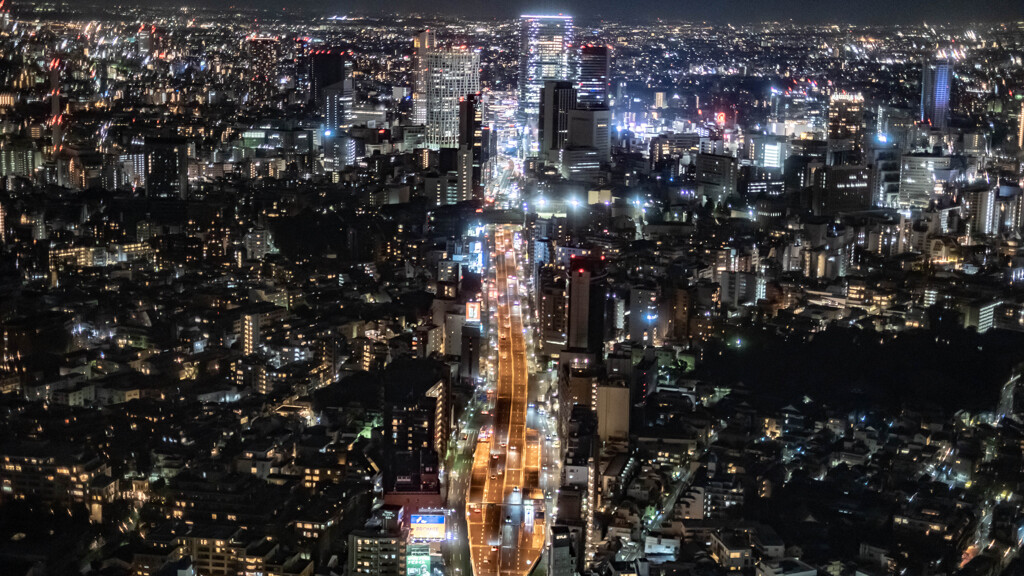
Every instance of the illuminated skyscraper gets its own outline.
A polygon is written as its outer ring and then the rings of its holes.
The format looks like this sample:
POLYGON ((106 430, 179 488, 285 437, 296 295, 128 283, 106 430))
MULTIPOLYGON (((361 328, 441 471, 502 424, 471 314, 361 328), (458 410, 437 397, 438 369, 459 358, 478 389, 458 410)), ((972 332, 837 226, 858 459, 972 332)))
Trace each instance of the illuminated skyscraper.
POLYGON ((864 116, 864 99, 862 94, 835 93, 830 97, 828 132, 828 140, 849 140, 859 147, 862 134, 862 128, 864 116))
POLYGON ((426 135, 425 140, 428 148, 435 150, 443 148, 458 148, 460 132, 459 113, 459 105, 467 96, 477 94, 479 90, 480 57, 478 53, 466 50, 432 50, 425 54, 426 92, 426 135))
POLYGON ((280 46, 279 39, 275 37, 254 35, 247 38, 246 50, 248 54, 249 68, 249 101, 255 103, 266 103, 278 93, 278 69, 280 46))
POLYGON ((860 162, 860 157, 863 147, 864 99, 862 94, 834 93, 830 99, 828 114, 828 140, 830 164, 856 164, 860 162))
POLYGON ((412 70, 412 89, 413 109, 412 124, 417 125, 422 125, 426 123, 426 82, 426 70, 425 53, 436 48, 436 39, 434 31, 427 29, 414 36, 413 41, 412 70))
POLYGON ((1018 149, 1024 149, 1024 103, 1022 101, 1020 111, 1018 117, 1018 149))
POLYGON ((458 166, 460 191, 460 197, 482 197, 484 191, 483 186, 484 167, 491 157, 492 135, 490 128, 483 122, 483 100, 480 94, 469 94, 460 102, 459 119, 460 120, 458 166), (466 169, 470 171, 467 178, 466 169))
POLYGON ((541 93, 545 80, 568 81, 574 80, 572 71, 573 21, 572 16, 554 15, 522 15, 521 20, 520 63, 519 78, 519 97, 520 113, 529 119, 534 119, 538 113, 541 93))
POLYGON ((349 69, 344 78, 338 82, 325 86, 321 91, 320 99, 321 103, 321 113, 323 118, 325 130, 336 133, 348 129, 352 123, 353 93, 353 86, 349 69))
POLYGON ((922 75, 921 112, 920 120, 935 128, 943 130, 948 126, 949 104, 952 80, 952 68, 948 60, 938 60, 924 65, 922 75))
POLYGON ((310 90, 313 102, 319 106, 324 102, 324 88, 340 82, 351 79, 351 62, 346 59, 344 52, 338 49, 314 50, 309 58, 310 74, 310 90))
POLYGON ((353 88, 350 70, 346 70, 345 79, 324 88, 321 109, 324 124, 323 135, 324 167, 327 172, 337 172, 355 163, 355 141, 348 135, 353 119, 353 88))
POLYGON ((608 46, 599 46, 590 45, 581 47, 579 62, 579 77, 577 85, 579 108, 603 108, 608 106, 608 101, 610 74, 610 52, 608 46))

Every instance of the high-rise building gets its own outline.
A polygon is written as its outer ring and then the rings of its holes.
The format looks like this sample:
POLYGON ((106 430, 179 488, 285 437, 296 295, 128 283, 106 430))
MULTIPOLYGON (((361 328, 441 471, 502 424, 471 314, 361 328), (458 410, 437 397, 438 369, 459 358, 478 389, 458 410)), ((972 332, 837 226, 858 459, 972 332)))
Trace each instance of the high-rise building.
POLYGON ((182 138, 146 138, 144 143, 145 157, 145 185, 148 197, 186 199, 188 192, 188 142, 182 138))
POLYGON ((381 530, 377 531, 355 531, 348 536, 348 573, 354 576, 404 576, 406 569, 406 538, 399 532, 392 530, 381 530))
POLYGON ((309 57, 311 101, 317 106, 322 106, 325 98, 324 92, 327 87, 342 82, 351 80, 351 75, 352 66, 351 61, 346 58, 344 52, 338 49, 314 50, 309 57))
POLYGON ((995 201, 998 196, 998 188, 994 188, 982 181, 975 185, 969 186, 961 192, 963 203, 967 213, 967 228, 968 236, 988 236, 997 232, 998 222, 995 206, 995 201))
POLYGON ((653 286, 635 286, 630 290, 629 323, 629 337, 631 341, 653 346, 656 339, 660 341, 663 334, 658 334, 659 324, 659 312, 658 289, 653 286))
POLYGON ((738 180, 738 171, 736 159, 730 156, 714 154, 699 154, 696 159, 697 195, 706 197, 711 202, 720 203, 730 196, 736 193, 738 180))
POLYGON ((585 350, 591 352, 599 352, 603 349, 604 339, 605 308, 607 296, 606 273, 599 269, 599 263, 593 259, 583 258, 572 258, 570 262, 568 315, 567 332, 567 348, 575 350, 585 350))
POLYGON ((840 212, 862 210, 872 206, 872 195, 870 175, 870 170, 864 166, 829 166, 815 173, 815 183, 812 189, 812 210, 816 215, 831 216, 840 212))
POLYGON ((321 113, 324 125, 325 135, 329 137, 333 134, 326 134, 326 132, 340 132, 349 128, 352 124, 353 100, 353 90, 351 76, 323 88, 322 93, 321 113))
POLYGON ((548 151, 549 158, 558 163, 561 175, 568 180, 595 183, 602 181, 602 166, 610 161, 610 135, 611 113, 609 109, 592 108, 588 109, 572 109, 565 115, 567 120, 564 140, 556 150, 548 151))
POLYGON ((606 382, 596 385, 594 404, 594 409, 597 421, 597 432, 599 437, 606 441, 612 439, 617 440, 628 439, 629 435, 630 407, 630 392, 629 387, 617 382, 606 382))
POLYGON ((1020 108, 1018 116, 1018 149, 1024 149, 1024 102, 1022 102, 1020 108))
POLYGON ((427 80, 425 54, 436 48, 436 37, 434 31, 427 29, 413 36, 412 73, 412 98, 413 102, 412 125, 422 125, 426 123, 427 107, 427 80))
POLYGON ((478 94, 480 86, 479 78, 480 66, 479 54, 473 51, 454 49, 450 50, 432 50, 425 53, 426 93, 426 130, 425 141, 428 149, 459 148, 460 126, 459 115, 461 102, 468 96, 478 94))
POLYGON ((522 15, 521 20, 520 53, 519 62, 519 99, 520 113, 528 119, 534 119, 538 114, 542 89, 546 80, 568 81, 573 79, 572 66, 572 51, 574 30, 572 17, 561 15, 522 15))
POLYGON ((886 147, 884 148, 871 148, 868 152, 868 165, 871 170, 871 187, 872 203, 876 206, 897 206, 899 196, 901 155, 898 149, 894 147, 886 147))
POLYGON ((32 141, 24 140, 22 141, 5 141, 0 144, 0 177, 15 176, 30 179, 34 177, 37 170, 43 163, 43 155, 32 141))
POLYGON ((585 148, 597 151, 600 162, 610 162, 610 145, 611 111, 607 109, 589 108, 572 110, 568 114, 568 124, 567 139, 565 143, 566 147, 576 149, 585 148))
POLYGON ((551 155, 563 148, 568 137, 569 113, 575 107, 577 95, 576 90, 571 82, 565 81, 549 81, 544 82, 539 109, 538 130, 538 139, 540 143, 540 151, 542 155, 551 155))
POLYGON ((864 98, 862 94, 835 93, 830 97, 828 135, 829 139, 845 139, 856 140, 861 136, 864 113, 864 98))
POLYGON ((577 556, 574 537, 569 528, 565 526, 556 525, 551 527, 550 536, 550 548, 548 552, 548 560, 547 573, 551 576, 573 576, 576 572, 577 556))
POLYGON ((577 85, 578 97, 578 107, 587 109, 592 108, 606 108, 609 104, 610 60, 610 51, 608 46, 587 45, 580 48, 579 63, 579 75, 577 85))
POLYGON ((480 378, 481 352, 482 341, 481 326, 477 323, 467 324, 462 325, 459 376, 465 382, 475 383, 480 378))
POLYGON ((952 67, 948 60, 937 60, 924 65, 922 73, 922 83, 920 120, 936 129, 945 130, 948 125, 950 95, 952 84, 952 67))
POLYGON ((249 93, 248 98, 251 103, 265 103, 278 92, 278 69, 280 45, 278 37, 252 35, 248 37, 246 48, 248 54, 249 68, 249 93))
POLYGON ((560 274, 556 274, 553 267, 544 267, 539 274, 539 325, 541 340, 541 352, 547 355, 554 354, 565 348, 567 335, 566 290, 566 279, 560 274))
POLYGON ((459 180, 457 168, 458 164, 458 159, 456 159, 456 170, 438 174, 429 174, 424 177, 424 195, 431 200, 437 206, 448 205, 470 200, 470 197, 460 196, 460 192, 465 191, 459 187, 459 180))
POLYGON ((830 150, 837 151, 852 151, 855 155, 859 155, 863 147, 864 99, 863 95, 859 93, 850 94, 844 93, 834 93, 830 99, 828 121, 828 138, 830 150))
POLYGON ((902 158, 900 171, 899 202, 900 207, 926 209, 936 194, 942 191, 944 181, 950 181, 953 177, 952 170, 954 157, 931 154, 904 154, 902 158))
POLYGON ((260 335, 260 313, 252 313, 243 315, 242 320, 242 347, 244 355, 251 355, 255 353, 259 345, 260 335))
POLYGON ((324 167, 327 172, 337 172, 355 163, 355 142, 348 133, 353 121, 353 87, 350 72, 339 82, 330 85, 324 88, 321 109, 321 113, 323 120, 323 135, 324 167))
MULTIPOLYGON (((492 134, 489 126, 485 124, 484 119, 483 100, 480 94, 469 94, 459 103, 459 120, 460 124, 459 135, 459 161, 468 160, 471 170, 468 182, 471 190, 465 191, 460 191, 460 195, 481 198, 483 194, 483 176, 485 172, 484 167, 490 159, 492 154, 492 134)), ((462 167, 460 167, 460 178, 462 178, 462 167)))
POLYGON ((943 182, 955 178, 953 156, 943 156, 931 154, 904 154, 900 163, 899 206, 907 208, 927 208, 935 196, 942 192, 943 182))

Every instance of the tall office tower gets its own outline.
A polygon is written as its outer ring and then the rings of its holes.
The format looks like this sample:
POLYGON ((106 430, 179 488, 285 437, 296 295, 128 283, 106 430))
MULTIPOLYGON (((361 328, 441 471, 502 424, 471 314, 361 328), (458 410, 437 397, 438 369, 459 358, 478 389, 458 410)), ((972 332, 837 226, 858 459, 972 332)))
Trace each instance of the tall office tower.
POLYGON ((146 138, 144 142, 145 164, 145 183, 147 195, 151 197, 170 199, 186 199, 188 194, 188 142, 182 138, 146 138))
POLYGON ((345 79, 324 88, 321 110, 324 126, 323 134, 324 168, 326 172, 338 172, 346 167, 355 163, 355 142, 350 136, 348 132, 353 120, 353 88, 350 76, 345 79))
POLYGON ((249 101, 257 103, 265 103, 278 92, 278 66, 280 45, 277 37, 253 35, 246 38, 246 49, 248 53, 249 69, 249 101))
POLYGON ((351 77, 324 87, 320 110, 322 117, 326 136, 331 136, 325 131, 340 132, 346 130, 351 126, 353 113, 353 87, 351 77))
POLYGON ((519 66, 519 98, 520 114, 531 121, 535 119, 539 110, 541 92, 545 81, 550 80, 568 81, 573 79, 573 65, 571 56, 573 41, 573 20, 571 16, 553 15, 522 15, 521 20, 521 28, 519 66))
POLYGON ((952 81, 952 68, 948 60, 938 60, 924 64, 922 74, 922 83, 920 120, 937 129, 944 130, 948 127, 949 104, 952 81))
POLYGON ((579 63, 579 74, 577 86, 578 94, 578 107, 584 109, 595 109, 606 108, 609 104, 610 60, 610 51, 608 46, 601 46, 587 45, 580 48, 579 63))
POLYGON ((478 94, 480 87, 480 55, 472 50, 451 50, 432 50, 425 53, 426 93, 426 122, 425 141, 428 148, 434 150, 445 148, 459 148, 459 103, 469 95, 478 94))
POLYGON ((610 161, 610 137, 611 113, 609 109, 592 108, 588 109, 576 109, 568 112, 568 135, 565 143, 566 147, 576 149, 583 148, 596 150, 600 161, 605 163, 610 161))
POLYGON ((426 123, 427 108, 426 87, 427 83, 425 53, 436 48, 436 39, 434 31, 427 29, 413 36, 412 71, 412 92, 413 106, 412 125, 422 125, 426 123))
POLYGON ((327 87, 345 81, 351 81, 352 73, 352 62, 346 58, 344 52, 338 49, 314 50, 309 57, 309 64, 310 98, 315 106, 322 106, 324 99, 324 92, 327 87))
POLYGON ((541 156, 545 155, 557 157, 557 152, 564 147, 568 135, 569 121, 569 112, 575 108, 577 96, 577 92, 572 83, 567 81, 549 81, 544 81, 539 108, 538 125, 541 156))
POLYGON ((573 109, 568 112, 568 121, 567 136, 562 147, 556 151, 552 151, 549 155, 556 155, 560 173, 567 180, 596 183, 602 178, 602 166, 610 161, 610 134, 611 110, 606 109, 573 109))
MULTIPOLYGON (((469 177, 470 190, 460 190, 460 196, 483 198, 483 176, 485 172, 484 168, 491 157, 491 130, 483 121, 483 101, 480 94, 469 94, 459 105, 459 119, 460 123, 459 138, 459 158, 461 162, 465 155, 471 167, 471 173, 469 177)), ((463 170, 461 166, 459 172, 462 179, 463 170)))
POLYGON ((569 291, 567 336, 567 348, 598 353, 603 350, 604 340, 605 310, 607 295, 606 279, 607 274, 601 269, 598 261, 584 258, 572 258, 570 262, 569 279, 569 291))
MULTIPOLYGON (((864 99, 862 94, 834 93, 830 99, 828 121, 828 137, 830 151, 852 151, 854 156, 859 156, 863 146, 864 99)), ((860 158, 851 158, 852 163, 856 163, 860 158)))
POLYGON ((1024 149, 1024 102, 1022 102, 1018 117, 1018 149, 1024 149))

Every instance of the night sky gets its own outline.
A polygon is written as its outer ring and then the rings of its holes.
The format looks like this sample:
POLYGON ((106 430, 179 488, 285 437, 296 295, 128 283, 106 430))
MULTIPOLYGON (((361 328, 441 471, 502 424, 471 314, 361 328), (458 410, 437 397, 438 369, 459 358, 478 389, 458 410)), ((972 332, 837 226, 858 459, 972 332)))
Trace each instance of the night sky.
MULTIPOLYGON (((1024 0, 714 0, 519 0, 505 1, 483 0, 349 0, 342 2, 311 0, 289 0, 285 4, 278 0, 246 0, 243 4, 270 8, 278 6, 328 11, 335 7, 339 14, 354 12, 439 13, 486 17, 512 17, 522 13, 539 12, 568 12, 579 18, 591 16, 620 19, 647 19, 660 17, 721 22, 737 22, 789 20, 805 23, 828 22, 847 22, 861 24, 885 24, 894 23, 998 21, 1014 22, 1024 20, 1024 0)), ((239 5, 239 0, 195 0, 194 5, 222 6, 239 5)))

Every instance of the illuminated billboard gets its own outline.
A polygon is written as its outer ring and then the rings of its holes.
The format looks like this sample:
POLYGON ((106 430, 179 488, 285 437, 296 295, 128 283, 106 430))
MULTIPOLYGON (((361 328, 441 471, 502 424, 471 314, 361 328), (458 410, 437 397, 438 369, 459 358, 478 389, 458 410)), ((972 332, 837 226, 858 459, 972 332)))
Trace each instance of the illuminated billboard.
POLYGON ((419 544, 421 545, 409 545, 407 548, 406 563, 406 576, 429 576, 431 572, 431 562, 429 545, 419 544))
POLYGON ((415 540, 423 541, 430 540, 444 540, 446 536, 445 523, 445 516, 440 514, 433 515, 411 515, 410 532, 410 537, 415 540))
POLYGON ((480 322, 481 318, 481 306, 479 302, 469 301, 466 305, 466 322, 480 322))

